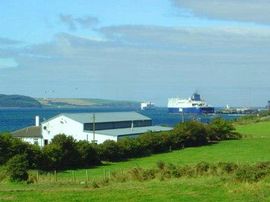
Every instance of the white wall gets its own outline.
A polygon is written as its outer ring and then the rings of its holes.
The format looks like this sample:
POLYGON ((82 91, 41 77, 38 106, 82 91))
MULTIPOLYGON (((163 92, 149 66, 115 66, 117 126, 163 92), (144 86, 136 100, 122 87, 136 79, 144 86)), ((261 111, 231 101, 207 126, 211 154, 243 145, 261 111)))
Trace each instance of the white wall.
POLYGON ((41 138, 20 138, 22 141, 27 142, 31 144, 35 144, 35 140, 37 140, 38 145, 41 146, 43 145, 43 139, 41 138))
MULTIPOLYGON (((97 144, 100 144, 107 140, 112 140, 117 141, 117 137, 113 136, 104 135, 96 133, 99 131, 96 131, 95 135, 95 139, 97 144)), ((93 139, 93 133, 89 133, 89 132, 87 133, 88 137, 88 141, 91 142, 93 139)))
MULTIPOLYGON (((93 139, 93 133, 84 131, 83 124, 79 122, 73 120, 65 116, 61 115, 41 124, 43 140, 48 140, 48 143, 50 143, 52 139, 55 135, 62 134, 64 134, 68 136, 71 136, 78 141, 81 140, 88 140, 90 143, 93 139)), ((96 133, 95 136, 95 140, 96 140, 98 144, 102 143, 106 140, 110 139, 111 140, 117 141, 117 137, 104 135, 96 133)), ((42 142, 42 146, 44 146, 43 143, 45 142, 42 142)))
POLYGON ((52 139, 55 135, 62 134, 64 134, 68 136, 72 136, 77 140, 87 140, 87 135, 83 130, 83 124, 75 121, 65 116, 62 115, 55 118, 41 124, 42 130, 42 135, 44 140, 46 140, 46 138, 49 142, 50 143, 52 139))

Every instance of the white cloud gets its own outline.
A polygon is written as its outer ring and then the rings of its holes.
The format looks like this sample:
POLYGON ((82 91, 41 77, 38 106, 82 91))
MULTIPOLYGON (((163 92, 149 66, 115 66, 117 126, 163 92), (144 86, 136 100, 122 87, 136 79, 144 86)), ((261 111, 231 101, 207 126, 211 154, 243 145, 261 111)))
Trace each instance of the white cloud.
POLYGON ((268 24, 270 23, 270 0, 171 0, 175 6, 181 9, 186 8, 191 10, 195 15, 205 17, 220 19, 239 21, 253 22, 257 23, 268 24))
MULTIPOLYGON (((269 65, 270 31, 266 28, 251 28, 228 27, 207 28, 203 27, 191 28, 169 28, 149 26, 119 26, 103 28, 99 30, 106 40, 99 41, 64 33, 58 34, 51 42, 40 44, 17 50, 15 55, 10 51, 5 54, 15 58, 19 66, 13 74, 0 74, 0 85, 12 79, 19 80, 13 84, 13 88, 26 89, 32 84, 38 82, 38 87, 32 86, 32 92, 44 97, 42 89, 53 89, 59 97, 95 97, 115 99, 154 99, 159 104, 166 104, 167 97, 179 95, 188 96, 194 89, 198 89, 214 104, 232 104, 244 102, 252 105, 252 101, 248 99, 249 89, 255 89, 270 88, 268 77, 270 73, 269 65), (79 91, 72 90, 79 87, 79 91), (27 81, 21 79, 28 77, 27 81), (237 91, 238 97, 234 96, 237 91), (16 86, 18 82, 21 86, 16 86), (31 77, 28 75, 36 75, 31 77)), ((264 100, 261 90, 251 92, 253 97, 257 97, 262 104, 264 100)))

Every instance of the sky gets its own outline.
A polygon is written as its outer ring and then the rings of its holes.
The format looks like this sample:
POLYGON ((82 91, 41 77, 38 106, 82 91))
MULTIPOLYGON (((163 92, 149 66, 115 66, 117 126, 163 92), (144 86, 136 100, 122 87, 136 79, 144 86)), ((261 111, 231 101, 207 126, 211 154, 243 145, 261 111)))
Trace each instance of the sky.
POLYGON ((96 98, 122 100, 151 101, 160 106, 166 106, 168 98, 173 97, 187 98, 196 90, 213 106, 265 106, 270 98, 270 11, 270 1, 266 0, 128 0, 26 0, 1 0, 0 9, 0 94, 19 94, 45 98, 49 97, 74 98, 96 98))

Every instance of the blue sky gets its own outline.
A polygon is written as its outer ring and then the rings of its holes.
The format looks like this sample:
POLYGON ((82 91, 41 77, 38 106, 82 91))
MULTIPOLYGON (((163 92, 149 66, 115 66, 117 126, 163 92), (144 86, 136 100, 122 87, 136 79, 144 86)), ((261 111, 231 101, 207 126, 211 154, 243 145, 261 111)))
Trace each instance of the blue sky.
POLYGON ((56 1, 48 0, 12 0, 0 2, 0 93, 7 94, 22 94, 38 97, 77 97, 134 100, 150 100, 162 106, 166 106, 167 98, 176 96, 187 97, 197 89, 209 103, 216 106, 222 106, 228 104, 234 106, 264 106, 270 97, 269 67, 270 61, 269 53, 270 49, 270 3, 265 0, 254 1, 250 0, 203 0, 199 1, 195 0, 97 0, 90 1, 84 0, 60 0, 56 1))

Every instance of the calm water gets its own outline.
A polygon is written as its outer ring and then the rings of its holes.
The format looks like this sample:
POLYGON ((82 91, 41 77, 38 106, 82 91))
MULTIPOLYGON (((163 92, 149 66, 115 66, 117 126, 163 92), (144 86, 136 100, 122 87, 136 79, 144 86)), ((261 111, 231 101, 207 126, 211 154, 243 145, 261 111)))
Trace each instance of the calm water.
MULTIPOLYGON (((34 125, 34 118, 36 115, 40 116, 41 120, 42 121, 46 120, 60 113, 68 113, 91 112, 103 112, 124 111, 136 111, 145 115, 153 119, 153 125, 160 125, 173 126, 178 123, 182 121, 182 117, 181 114, 171 114, 167 112, 167 108, 156 108, 155 110, 145 111, 141 111, 137 109, 133 108, 126 108, 104 107, 94 107, 92 108, 86 108, 64 109, 61 108, 51 109, 0 109, 0 132, 7 131, 12 131, 29 126, 34 125)), ((185 115, 184 118, 186 120, 195 119, 204 122, 209 122, 213 118, 218 115, 185 115)), ((234 119, 238 117, 236 116, 222 115, 223 118, 228 119, 234 119)))

